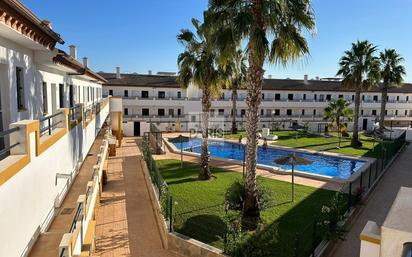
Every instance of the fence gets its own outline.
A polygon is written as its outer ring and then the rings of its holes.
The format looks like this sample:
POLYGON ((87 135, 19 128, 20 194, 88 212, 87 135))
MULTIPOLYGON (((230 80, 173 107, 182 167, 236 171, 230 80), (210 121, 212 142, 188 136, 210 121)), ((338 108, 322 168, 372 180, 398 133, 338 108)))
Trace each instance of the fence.
POLYGON ((148 137, 144 137, 142 148, 142 152, 143 158, 147 165, 151 179, 151 181, 155 189, 156 194, 161 208, 161 211, 168 223, 169 229, 171 231, 173 231, 173 199, 167 184, 161 175, 154 159, 153 159, 150 145, 148 137))
MULTIPOLYGON (((356 179, 344 185, 340 193, 341 198, 339 202, 339 211, 338 215, 342 217, 347 217, 353 207, 359 204, 362 199, 376 184, 385 171, 388 166, 394 159, 398 153, 406 143, 406 131, 399 137, 392 141, 382 141, 380 145, 380 157, 375 160, 366 170, 362 171, 356 179)), ((296 235, 295 242, 295 252, 294 257, 313 257, 317 256, 316 250, 320 243, 325 239, 324 232, 320 227, 322 226, 322 220, 316 217, 314 222, 303 229, 296 235), (306 240, 311 237, 311 240, 306 240)))
POLYGON ((151 147, 154 154, 162 154, 163 152, 162 147, 163 149, 163 142, 162 131, 156 127, 156 125, 152 123, 150 123, 150 132, 146 132, 144 133, 144 137, 148 139, 148 142, 151 147))

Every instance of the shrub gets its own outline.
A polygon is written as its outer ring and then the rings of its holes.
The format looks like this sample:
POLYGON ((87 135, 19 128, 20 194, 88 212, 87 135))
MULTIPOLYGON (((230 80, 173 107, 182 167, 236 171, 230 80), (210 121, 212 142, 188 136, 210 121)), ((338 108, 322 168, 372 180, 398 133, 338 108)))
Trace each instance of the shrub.
MULTIPOLYGON (((226 191, 225 194, 225 199, 228 203, 229 209, 232 210, 241 211, 243 206, 243 202, 245 198, 245 195, 244 180, 238 180, 234 182, 233 182, 226 191)), ((268 203, 270 200, 270 190, 262 185, 258 184, 258 196, 260 207, 261 209, 265 209, 267 207, 268 203)))
POLYGON ((318 225, 323 239, 330 240, 337 240, 339 239, 344 240, 344 238, 346 231, 344 227, 345 215, 345 194, 341 193, 342 192, 337 192, 331 201, 329 205, 323 206, 321 212, 320 216, 318 220, 318 225))

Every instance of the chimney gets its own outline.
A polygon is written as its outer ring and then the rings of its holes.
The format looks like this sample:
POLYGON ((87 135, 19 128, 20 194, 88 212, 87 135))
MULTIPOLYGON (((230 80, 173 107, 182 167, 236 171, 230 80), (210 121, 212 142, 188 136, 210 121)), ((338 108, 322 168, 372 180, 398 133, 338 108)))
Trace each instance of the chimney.
POLYGON ((120 73, 120 67, 116 67, 116 79, 120 79, 121 78, 120 73))
POLYGON ((86 69, 88 66, 88 58, 87 57, 83 57, 83 65, 86 69))
POLYGON ((152 75, 152 70, 148 70, 148 75, 152 75))
POLYGON ((70 51, 70 55, 73 59, 77 59, 77 49, 75 45, 70 45, 69 47, 70 51))
POLYGON ((304 76, 304 83, 306 84, 308 81, 308 76, 306 73, 304 76))

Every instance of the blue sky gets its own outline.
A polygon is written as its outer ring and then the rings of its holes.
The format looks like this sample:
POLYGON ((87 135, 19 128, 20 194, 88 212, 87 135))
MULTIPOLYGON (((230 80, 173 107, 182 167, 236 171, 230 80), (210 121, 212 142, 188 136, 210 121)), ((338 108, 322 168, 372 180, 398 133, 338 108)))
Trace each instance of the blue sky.
MULTIPOLYGON (((191 17, 201 19, 203 10, 207 7, 207 0, 116 0, 50 0, 46 1, 30 0, 21 0, 42 19, 47 19, 52 22, 54 30, 60 33, 67 43, 59 48, 66 50, 69 44, 77 44, 79 57, 87 56, 91 67, 98 71, 114 71, 116 66, 120 66, 123 72, 131 72, 146 73, 150 70, 154 72, 161 71, 177 71, 176 59, 182 48, 176 41, 176 35, 181 28, 191 28, 191 17)), ((406 59, 405 64, 408 76, 406 80, 412 83, 412 28, 411 24, 412 6, 410 0, 313 0, 313 6, 316 14, 317 34, 309 39, 311 54, 299 62, 285 68, 272 65, 266 65, 266 75, 270 74, 277 78, 303 78, 303 74, 309 74, 310 79, 316 76, 324 77, 335 76, 338 61, 344 51, 350 47, 352 41, 367 39, 382 48, 395 48, 406 59)))

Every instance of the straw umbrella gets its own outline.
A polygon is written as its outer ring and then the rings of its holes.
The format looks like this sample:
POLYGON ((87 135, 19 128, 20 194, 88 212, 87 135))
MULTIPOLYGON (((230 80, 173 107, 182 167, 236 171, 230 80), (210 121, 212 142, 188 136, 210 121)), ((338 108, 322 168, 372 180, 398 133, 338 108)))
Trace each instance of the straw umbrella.
POLYGON ((178 137, 172 138, 169 139, 169 142, 174 143, 180 143, 180 151, 181 159, 180 157, 181 161, 181 167, 183 167, 183 142, 188 142, 190 141, 190 137, 182 136, 181 133, 178 137))
POLYGON ((312 163, 312 161, 302 157, 296 156, 295 152, 290 154, 284 157, 274 160, 275 163, 281 165, 291 165, 292 167, 292 203, 294 200, 294 169, 295 165, 307 165, 312 163))

